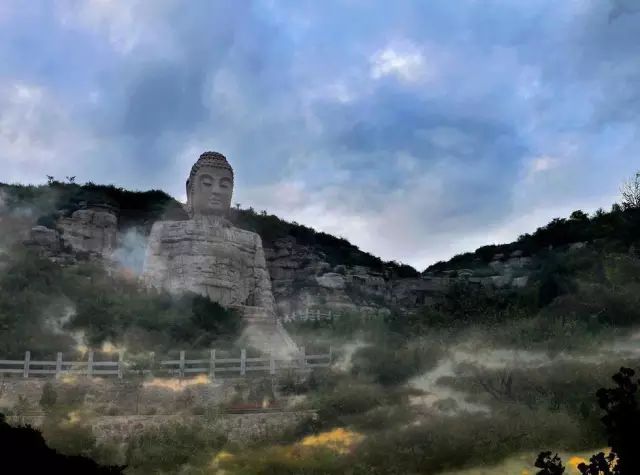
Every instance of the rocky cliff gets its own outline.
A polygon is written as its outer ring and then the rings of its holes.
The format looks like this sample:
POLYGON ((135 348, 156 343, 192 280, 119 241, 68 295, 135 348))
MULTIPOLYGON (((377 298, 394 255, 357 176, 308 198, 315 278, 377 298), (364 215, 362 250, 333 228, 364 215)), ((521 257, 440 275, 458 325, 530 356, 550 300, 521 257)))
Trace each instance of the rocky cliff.
POLYGON ((265 249, 267 261, 271 276, 274 295, 281 315, 301 314, 309 310, 323 309, 341 313, 358 311, 368 313, 385 313, 394 308, 408 310, 425 303, 436 294, 445 290, 448 278, 424 276, 408 277, 394 277, 389 269, 377 269, 360 265, 329 264, 325 254, 312 246, 301 244, 293 237, 284 237, 273 242, 271 247, 265 249))
MULTIPOLYGON (((445 289, 449 278, 427 276, 395 277, 390 269, 382 269, 359 265, 331 264, 325 253, 316 246, 300 243, 294 236, 286 236, 265 244, 264 252, 270 276, 278 314, 282 316, 300 314, 320 310, 338 313, 363 312, 375 314, 389 312, 392 308, 411 309, 428 301, 435 294, 445 289)), ((37 247, 44 253, 55 260, 70 262, 79 258, 100 259, 112 265, 118 265, 114 262, 117 253, 126 245, 125 240, 131 228, 118 227, 118 211, 95 207, 74 211, 70 216, 58 218, 54 227, 35 226, 31 229, 29 243, 37 247)), ((135 228, 141 237, 132 253, 143 253, 148 237, 145 233, 148 227, 141 223, 135 228)))
MULTIPOLYGON (((229 217, 235 226, 258 233, 262 238, 267 267, 271 278, 277 311, 280 316, 298 315, 316 311, 340 313, 361 312, 376 314, 394 310, 409 311, 437 299, 453 282, 464 280, 474 284, 495 288, 525 287, 529 274, 536 268, 536 262, 521 251, 497 252, 487 260, 476 258, 463 268, 456 262, 435 266, 421 274, 409 266, 384 261, 358 249, 346 240, 315 231, 305 226, 287 222, 265 212, 258 213, 250 209, 233 209, 229 217)), ((82 259, 98 259, 112 266, 124 266, 139 274, 151 227, 157 220, 186 220, 186 215, 180 204, 162 192, 130 192, 112 187, 93 185, 57 184, 57 198, 38 210, 48 219, 38 218, 39 225, 33 226, 26 241, 54 260, 69 263, 82 259)), ((52 186, 37 188, 43 193, 51 193, 52 186)), ((23 198, 20 203, 29 207, 30 201, 23 198)))

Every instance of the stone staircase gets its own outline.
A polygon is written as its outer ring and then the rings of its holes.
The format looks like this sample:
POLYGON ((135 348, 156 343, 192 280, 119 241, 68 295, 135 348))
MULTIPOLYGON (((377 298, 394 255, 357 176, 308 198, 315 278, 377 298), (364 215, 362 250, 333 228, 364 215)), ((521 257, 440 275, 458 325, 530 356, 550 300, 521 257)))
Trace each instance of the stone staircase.
POLYGON ((283 357, 293 354, 297 354, 299 350, 296 344, 282 325, 269 310, 261 307, 249 306, 236 306, 235 309, 240 312, 247 325, 241 338, 247 342, 247 344, 266 353, 272 353, 277 355, 283 357))

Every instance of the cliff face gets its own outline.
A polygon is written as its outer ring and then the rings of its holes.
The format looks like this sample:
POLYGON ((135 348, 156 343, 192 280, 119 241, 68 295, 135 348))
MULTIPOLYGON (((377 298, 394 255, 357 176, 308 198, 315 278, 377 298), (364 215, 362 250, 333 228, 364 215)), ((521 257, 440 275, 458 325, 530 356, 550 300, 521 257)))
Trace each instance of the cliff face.
MULTIPOLYGON (((264 253, 276 304, 276 312, 283 317, 317 311, 330 311, 340 314, 358 311, 372 314, 387 313, 392 309, 409 310, 428 302, 436 295, 445 290, 450 279, 446 277, 421 276, 411 277, 397 277, 388 269, 377 269, 362 265, 331 264, 325 252, 318 246, 301 244, 296 237, 286 236, 265 243, 264 253)), ((29 243, 54 260, 71 263, 80 258, 99 259, 112 266, 115 255, 123 247, 133 224, 141 237, 134 252, 144 254, 148 240, 149 223, 127 221, 127 229, 123 228, 117 210, 103 206, 92 206, 57 218, 53 227, 36 226, 31 229, 29 243)))
POLYGON ((37 246, 46 254, 55 259, 71 258, 71 254, 82 255, 95 258, 108 259, 116 249, 118 242, 118 216, 114 209, 104 206, 94 206, 74 211, 69 217, 58 217, 55 227, 48 227, 40 225, 32 227, 28 244, 37 246))
POLYGON ((117 244, 118 219, 115 211, 107 207, 94 207, 87 209, 81 209, 72 213, 70 217, 61 218, 57 222, 63 244, 77 250, 105 258, 109 257, 116 248, 117 244))
POLYGON ((329 310, 339 313, 358 311, 368 313, 386 313, 393 308, 409 310, 428 302, 433 295, 446 289, 446 279, 429 277, 399 278, 383 272, 364 266, 331 265, 324 254, 316 248, 298 243, 294 236, 275 240, 271 248, 264 249, 272 281, 274 295, 280 315, 290 315, 318 309, 329 310))

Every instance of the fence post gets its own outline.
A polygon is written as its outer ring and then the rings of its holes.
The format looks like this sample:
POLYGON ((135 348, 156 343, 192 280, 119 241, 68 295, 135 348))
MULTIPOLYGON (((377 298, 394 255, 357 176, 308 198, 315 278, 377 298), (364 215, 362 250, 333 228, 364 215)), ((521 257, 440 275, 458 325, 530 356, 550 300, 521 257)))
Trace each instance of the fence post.
POLYGON ((30 355, 30 351, 26 351, 25 354, 24 362, 23 375, 24 378, 28 378, 29 376, 30 355))
POLYGON ((185 351, 183 350, 184 351, 180 351, 180 369, 179 367, 180 378, 183 378, 184 376, 185 362, 185 351))
POLYGON ((269 360, 270 366, 270 373, 271 375, 275 375, 276 371, 275 364, 275 359, 272 351, 270 354, 270 362, 269 360))
POLYGON ((123 378, 123 351, 119 351, 118 356, 118 378, 121 379, 123 378))
POLYGON ((93 374, 93 359, 94 355, 93 351, 89 351, 88 354, 87 374, 88 377, 91 377, 93 374))
POLYGON ((246 369, 246 349, 242 349, 241 351, 240 368, 240 375, 243 376, 245 375, 246 369))
POLYGON ((216 379, 215 378, 215 368, 216 350, 214 349, 210 351, 210 359, 209 376, 210 380, 216 379))
POLYGON ((306 361, 305 348, 306 347, 302 346, 300 348, 300 369, 305 369, 306 365, 306 361))
POLYGON ((62 369, 62 352, 58 352, 57 354, 56 363, 56 369, 55 378, 57 379, 60 377, 62 369))

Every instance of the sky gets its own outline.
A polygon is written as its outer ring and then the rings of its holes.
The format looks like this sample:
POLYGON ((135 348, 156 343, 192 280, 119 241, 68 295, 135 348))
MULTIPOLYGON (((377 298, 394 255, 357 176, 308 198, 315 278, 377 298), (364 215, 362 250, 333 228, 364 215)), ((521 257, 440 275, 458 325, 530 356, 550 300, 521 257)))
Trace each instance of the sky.
POLYGON ((228 0, 0 0, 0 182, 43 183, 49 175, 143 190, 159 188, 184 201, 188 169, 204 150, 225 153, 236 172, 234 202, 349 239, 363 250, 422 269, 435 262, 486 244, 508 242, 578 208, 590 212, 618 201, 620 184, 640 168, 640 54, 640 1, 634 0, 341 0, 228 0))

